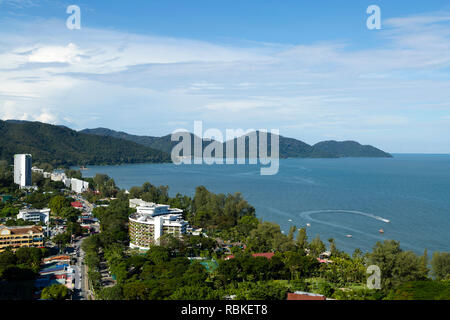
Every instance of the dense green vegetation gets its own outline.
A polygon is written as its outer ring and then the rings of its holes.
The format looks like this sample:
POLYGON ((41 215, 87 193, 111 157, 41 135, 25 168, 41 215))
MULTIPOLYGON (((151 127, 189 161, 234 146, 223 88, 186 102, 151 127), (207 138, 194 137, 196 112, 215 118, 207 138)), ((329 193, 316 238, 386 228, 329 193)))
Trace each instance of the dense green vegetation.
MULTIPOLYGON (((100 220, 101 233, 89 236, 82 242, 90 285, 97 299, 111 300, 184 299, 226 299, 232 297, 238 299, 284 300, 287 293, 299 290, 319 293, 331 298, 347 300, 410 299, 449 299, 450 253, 434 253, 429 265, 426 251, 421 257, 410 251, 403 251, 397 241, 377 242, 371 252, 366 253, 356 250, 351 256, 337 248, 333 239, 323 242, 318 236, 309 240, 305 228, 292 227, 287 235, 283 234, 278 225, 257 219, 254 208, 239 194, 214 194, 202 186, 198 187, 193 198, 178 194, 171 198, 167 186, 155 186, 149 183, 131 188, 129 194, 117 188, 113 179, 105 175, 98 175, 88 181, 98 193, 90 192, 86 194, 92 203, 107 197, 117 198, 104 200, 108 206, 96 207, 92 213, 100 220), (181 239, 165 234, 160 239, 160 243, 144 253, 129 248, 128 217, 134 210, 129 207, 129 198, 141 198, 146 201, 169 204, 184 210, 184 216, 192 226, 202 228, 208 236, 185 235, 181 239), (368 275, 366 271, 369 265, 378 265, 382 271, 381 290, 369 290, 366 285, 368 275), (332 263, 320 263, 317 258, 328 249, 332 263), (260 252, 273 253, 271 258, 252 256, 260 252), (112 276, 105 279, 105 272, 112 276)), ((15 253, 9 250, 0 254, 0 297, 27 299, 31 297, 40 262, 47 252, 36 248, 21 248, 15 253)), ((70 206, 71 198, 57 189, 44 194, 42 187, 36 192, 27 193, 13 190, 17 199, 1 204, 0 211, 5 217, 13 217, 23 201, 37 208, 49 205, 53 215, 57 215, 66 221, 66 232, 54 236, 53 240, 61 249, 70 242, 72 235, 82 235, 82 230, 77 221, 80 212, 70 206)), ((57 286, 48 288, 41 294, 43 299, 65 299, 67 291, 57 286)), ((4 166, 0 175, 10 175, 10 167, 4 166)), ((21 225, 23 221, 11 219, 5 223, 21 225)), ((8 188, 10 180, 4 179, 0 188, 8 188)))
POLYGON ((14 194, 18 192, 17 187, 18 186, 14 184, 13 167, 9 165, 7 161, 5 160, 0 160, 0 194, 14 194))
POLYGON ((82 179, 82 174, 80 170, 68 169, 64 171, 66 172, 65 173, 68 178, 71 178, 82 179))
POLYGON ((387 299, 394 300, 450 300, 450 281, 414 281, 412 282, 407 282, 400 285, 396 289, 391 291, 387 299))
POLYGON ((178 142, 171 142, 171 135, 167 135, 162 137, 142 136, 134 135, 123 132, 116 131, 105 128, 97 128, 95 129, 85 129, 79 132, 83 133, 102 136, 107 136, 112 137, 129 141, 158 150, 165 152, 170 154, 172 149, 178 142))
POLYGON ((80 133, 63 126, 56 126, 38 122, 16 121, 0 121, 0 159, 4 159, 12 163, 14 154, 19 153, 29 153, 33 155, 34 161, 48 163, 53 166, 90 165, 153 162, 165 162, 170 161, 170 155, 166 153, 136 144, 132 142, 110 137, 104 137, 80 133))
POLYGON ((42 291, 41 295, 41 299, 46 300, 64 300, 68 298, 69 296, 69 290, 66 286, 59 284, 55 284, 48 287, 45 287, 42 291))
MULTIPOLYGON (((328 239, 327 245, 318 237, 308 240, 305 228, 297 229, 294 225, 286 236, 277 225, 259 220, 255 217, 254 210, 239 194, 231 195, 213 194, 203 187, 198 187, 193 198, 178 195, 174 198, 169 197, 167 186, 157 187, 145 182, 144 186, 131 188, 129 196, 122 191, 117 191, 117 199, 110 202, 109 207, 97 207, 93 212, 100 220, 102 232, 86 239, 83 244, 86 255, 85 262, 89 268, 89 278, 97 299, 113 300, 180 299, 224 299, 230 296, 240 299, 285 299, 287 293, 298 290, 319 293, 335 299, 362 300, 396 299, 404 294, 405 284, 427 282, 430 287, 441 288, 443 282, 430 279, 426 253, 422 256, 401 249, 397 241, 377 242, 372 251, 364 254, 356 249, 352 256, 337 249, 333 239, 328 239), (128 248, 127 216, 134 210, 128 207, 128 198, 142 197, 147 201, 181 204, 190 224, 207 230, 209 237, 187 235, 180 239, 167 235, 161 237, 160 245, 155 245, 144 254, 128 248), (371 290, 366 287, 367 276, 366 269, 370 264, 377 264, 382 270, 382 290, 371 290), (105 263, 115 281, 113 286, 104 287, 101 271, 105 263), (319 263, 317 257, 326 250, 330 250, 332 263, 319 263), (272 259, 251 256, 261 252, 274 252, 272 259), (206 262, 217 265, 218 268, 206 269, 206 262), (192 257, 200 257, 207 260, 188 260, 192 257), (223 259, 232 252, 235 258, 223 259)), ((433 271, 448 276, 445 270, 446 260, 440 256, 438 269, 433 271)))
POLYGON ((448 252, 434 252, 433 257, 432 255, 431 265, 433 269, 433 276, 438 280, 445 280, 450 281, 450 253, 448 252))
POLYGON ((34 248, 27 248, 23 247, 14 252, 8 249, 0 253, 0 300, 4 299, 31 300, 33 295, 34 281, 37 277, 42 259, 48 255, 48 251, 46 249, 34 248))

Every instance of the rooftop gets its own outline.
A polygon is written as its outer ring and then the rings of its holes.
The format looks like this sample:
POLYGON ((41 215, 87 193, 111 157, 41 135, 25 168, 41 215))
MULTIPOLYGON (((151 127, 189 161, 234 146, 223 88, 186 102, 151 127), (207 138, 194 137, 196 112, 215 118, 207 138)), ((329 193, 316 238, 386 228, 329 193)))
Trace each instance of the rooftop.
POLYGON ((307 292, 297 291, 293 293, 288 293, 287 300, 326 300, 326 297, 322 295, 318 294, 311 293, 307 292))
POLYGON ((8 227, 4 225, 0 225, 0 233, 4 234, 3 233, 4 229, 5 230, 9 231, 8 234, 21 234, 38 233, 42 233, 43 231, 42 227, 40 226, 18 226, 8 227))
POLYGON ((158 204, 152 203, 148 203, 144 206, 137 206, 137 212, 130 215, 130 219, 141 223, 145 223, 152 224, 159 216, 163 220, 165 225, 182 225, 186 224, 182 216, 183 210, 176 208, 170 208, 170 205, 158 204))
POLYGON ((75 202, 71 202, 71 206, 77 208, 82 208, 83 206, 84 205, 80 202, 76 201, 75 202))
MULTIPOLYGON (((264 257, 270 260, 274 255, 274 253, 272 252, 268 253, 255 253, 251 255, 254 257, 264 257)), ((229 255, 225 257, 225 260, 227 260, 235 258, 235 256, 233 255, 229 255)))

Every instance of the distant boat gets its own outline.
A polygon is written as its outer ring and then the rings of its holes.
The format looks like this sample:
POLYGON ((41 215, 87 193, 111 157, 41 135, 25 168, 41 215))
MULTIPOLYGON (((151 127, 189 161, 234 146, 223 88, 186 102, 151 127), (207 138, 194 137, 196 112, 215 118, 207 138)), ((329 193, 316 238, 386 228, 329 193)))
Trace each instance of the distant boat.
POLYGON ((348 238, 352 238, 352 235, 349 234, 345 236, 348 238))
POLYGON ((307 223, 306 226, 309 227, 312 225, 309 223, 307 223))
POLYGON ((385 232, 383 231, 385 230, 381 229, 380 228, 379 233, 383 234, 385 232))
POLYGON ((287 220, 290 222, 292 222, 292 219, 287 220))

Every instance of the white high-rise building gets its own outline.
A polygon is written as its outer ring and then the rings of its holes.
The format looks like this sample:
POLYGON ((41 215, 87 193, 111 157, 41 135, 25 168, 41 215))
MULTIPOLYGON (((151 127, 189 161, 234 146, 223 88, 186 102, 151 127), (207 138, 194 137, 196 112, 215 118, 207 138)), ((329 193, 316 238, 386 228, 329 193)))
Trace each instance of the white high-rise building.
POLYGON ((29 154, 16 154, 14 157, 14 182, 21 187, 27 187, 32 185, 32 156, 29 154))

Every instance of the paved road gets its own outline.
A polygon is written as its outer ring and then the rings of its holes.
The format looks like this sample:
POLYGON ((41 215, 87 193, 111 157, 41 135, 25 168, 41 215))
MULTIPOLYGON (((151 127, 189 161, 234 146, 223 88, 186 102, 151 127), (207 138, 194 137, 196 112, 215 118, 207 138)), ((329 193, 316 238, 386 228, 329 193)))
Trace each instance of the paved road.
POLYGON ((84 259, 84 253, 80 246, 85 238, 81 238, 83 239, 75 241, 73 245, 74 247, 74 256, 78 259, 74 267, 75 273, 75 290, 74 300, 87 300, 87 287, 86 283, 87 283, 85 266, 82 263, 84 259))

